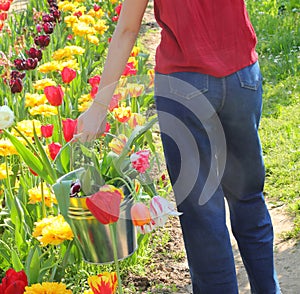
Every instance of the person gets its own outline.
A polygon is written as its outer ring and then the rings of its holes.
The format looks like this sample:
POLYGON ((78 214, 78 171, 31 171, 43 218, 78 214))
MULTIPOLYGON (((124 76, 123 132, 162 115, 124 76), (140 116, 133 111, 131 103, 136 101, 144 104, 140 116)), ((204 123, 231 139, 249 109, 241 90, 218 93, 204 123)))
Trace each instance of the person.
MULTIPOLYGON (((273 231, 271 219, 264 199, 263 192, 265 174, 258 129, 262 105, 262 79, 258 62, 258 56, 255 50, 257 39, 246 9, 244 0, 234 0, 227 2, 220 0, 154 0, 154 10, 156 19, 161 28, 161 41, 156 51, 155 78, 155 99, 166 163, 176 199, 178 210, 183 213, 180 219, 191 277, 193 294, 212 293, 233 294, 238 293, 238 287, 234 259, 225 217, 225 198, 228 202, 232 231, 237 241, 240 253, 249 278, 252 294, 279 294, 280 289, 274 266, 273 247, 273 231)), ((106 119, 106 110, 138 35, 148 0, 124 0, 118 23, 112 37, 98 92, 91 107, 78 117, 77 133, 83 141, 88 141, 103 133, 106 119)))

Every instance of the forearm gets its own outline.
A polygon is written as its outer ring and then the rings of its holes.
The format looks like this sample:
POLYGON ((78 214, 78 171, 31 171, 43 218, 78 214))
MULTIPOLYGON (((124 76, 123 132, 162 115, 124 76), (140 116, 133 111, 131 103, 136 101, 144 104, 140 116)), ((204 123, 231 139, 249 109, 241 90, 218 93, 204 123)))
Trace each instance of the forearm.
POLYGON ((95 100, 107 105, 109 104, 117 83, 123 72, 139 32, 142 19, 148 0, 124 0, 121 15, 109 46, 108 52, 102 75, 98 93, 95 98, 95 100))

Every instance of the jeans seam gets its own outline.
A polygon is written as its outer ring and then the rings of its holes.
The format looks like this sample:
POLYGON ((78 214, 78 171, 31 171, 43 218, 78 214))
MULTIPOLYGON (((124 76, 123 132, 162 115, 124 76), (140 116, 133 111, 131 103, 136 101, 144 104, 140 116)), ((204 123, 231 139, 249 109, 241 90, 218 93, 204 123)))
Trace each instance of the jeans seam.
POLYGON ((224 77, 225 78, 221 78, 222 88, 222 93, 223 93, 220 107, 219 108, 217 111, 221 111, 224 106, 226 97, 226 78, 224 77))

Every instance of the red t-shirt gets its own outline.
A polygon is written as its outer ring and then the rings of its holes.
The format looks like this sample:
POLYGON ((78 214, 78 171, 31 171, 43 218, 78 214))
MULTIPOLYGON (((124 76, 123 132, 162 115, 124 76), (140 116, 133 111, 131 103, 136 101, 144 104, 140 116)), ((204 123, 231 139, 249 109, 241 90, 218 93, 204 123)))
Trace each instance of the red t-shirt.
POLYGON ((257 40, 243 0, 154 0, 154 5, 155 15, 157 22, 162 27, 161 36, 161 41, 156 52, 156 63, 155 70, 166 74, 181 71, 187 71, 198 72, 211 75, 218 77, 226 76, 255 62, 258 58, 255 48, 257 40))

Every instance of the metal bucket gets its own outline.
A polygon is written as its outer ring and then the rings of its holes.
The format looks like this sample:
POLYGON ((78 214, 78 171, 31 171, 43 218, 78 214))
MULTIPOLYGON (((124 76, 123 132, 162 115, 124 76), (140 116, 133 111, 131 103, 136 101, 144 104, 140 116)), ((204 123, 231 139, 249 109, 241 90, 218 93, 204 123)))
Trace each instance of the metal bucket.
MULTIPOLYGON (((93 263, 106 263, 113 262, 113 252, 112 241, 109 228, 109 225, 103 225, 95 218, 86 206, 86 197, 75 198, 71 196, 68 214, 73 224, 73 233, 77 238, 80 245, 83 257, 86 262, 93 263)), ((116 238, 118 257, 120 260, 125 258, 132 254, 137 248, 137 242, 136 231, 132 223, 130 215, 130 211, 133 201, 125 198, 120 207, 120 216, 116 226, 116 238)))

